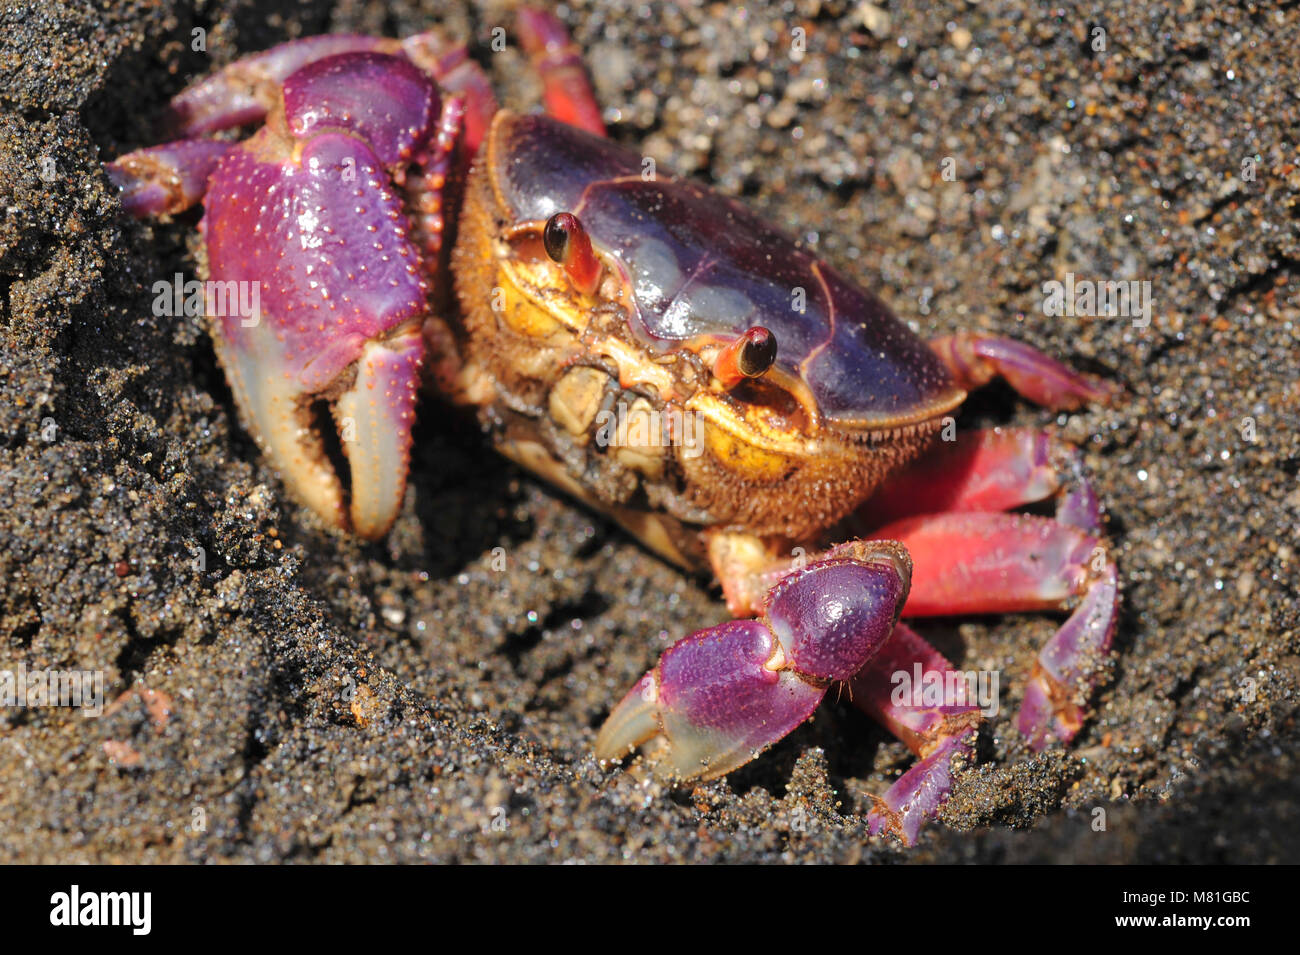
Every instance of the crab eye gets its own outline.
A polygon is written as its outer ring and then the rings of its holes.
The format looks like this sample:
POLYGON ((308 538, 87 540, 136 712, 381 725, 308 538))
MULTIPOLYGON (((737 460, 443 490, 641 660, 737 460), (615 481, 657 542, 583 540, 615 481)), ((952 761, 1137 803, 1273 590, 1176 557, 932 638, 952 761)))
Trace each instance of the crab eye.
POLYGON ((774 334, 764 326, 754 326, 745 333, 736 361, 738 369, 745 377, 754 378, 761 376, 774 365, 777 354, 777 341, 774 334))
POLYGON ((572 213, 563 212, 552 215, 547 221, 543 233, 543 243, 548 256, 558 264, 563 264, 568 252, 571 234, 581 230, 581 225, 572 213))
POLYGON ((548 219, 543 231, 543 245, 549 258, 561 266, 573 284, 581 292, 592 295, 599 283, 601 266, 593 251, 589 235, 577 217, 567 212, 560 212, 553 215, 548 219))
POLYGON ((767 327, 755 325, 728 344, 718 353, 713 366, 713 373, 726 389, 733 388, 743 380, 761 377, 772 367, 777 356, 777 338, 767 327))

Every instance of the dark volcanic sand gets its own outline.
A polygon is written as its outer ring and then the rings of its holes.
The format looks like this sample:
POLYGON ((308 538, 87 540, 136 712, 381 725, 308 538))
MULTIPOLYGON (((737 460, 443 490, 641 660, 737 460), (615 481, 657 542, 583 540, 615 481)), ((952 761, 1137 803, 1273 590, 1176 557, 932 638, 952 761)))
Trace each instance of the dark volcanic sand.
MULTIPOLYGON (((510 21, 503 3, 216 3, 121 3, 109 14, 53 2, 9 3, 0 23, 0 667, 104 669, 108 700, 141 688, 101 720, 58 709, 0 709, 0 858, 9 861, 664 861, 968 860, 1297 861, 1297 525, 1300 520, 1300 392, 1296 372, 1300 236, 1294 51, 1300 47, 1300 10, 1246 12, 1217 4, 1125 1, 1075 7, 994 2, 861 5, 810 0, 738 10, 577 2, 564 11, 590 61, 615 138, 745 199, 883 294, 918 329, 996 329, 1124 383, 1128 402, 1055 420, 1083 448, 1103 498, 1126 592, 1114 679, 1097 698, 1097 714, 1071 749, 1031 756, 1010 727, 1024 677, 1056 619, 1026 615, 923 626, 964 668, 1001 670, 1003 706, 943 815, 911 853, 866 835, 862 813, 911 757, 845 701, 824 705, 813 722, 725 781, 674 794, 645 781, 643 772, 603 773, 587 754, 606 709, 673 639, 725 616, 711 592, 489 452, 475 428, 425 404, 406 510, 382 545, 339 540, 290 500, 241 427, 199 321, 153 317, 151 284, 194 269, 193 220, 144 225, 125 219, 98 163, 149 141, 151 119, 188 78, 287 38, 337 29, 403 35, 438 22, 474 39, 507 105, 532 109, 539 93, 515 50, 490 52, 491 27, 510 21), (1081 277, 1150 279, 1156 307, 1148 329, 1121 318, 1045 318, 1039 286, 1070 271, 1081 277), (790 59, 794 26, 806 30, 807 54, 790 59), (189 50, 193 27, 207 29, 208 54, 189 50), (1106 52, 1089 47, 1093 24, 1107 30, 1106 52), (955 158, 958 182, 938 176, 943 157, 955 158), (1095 807, 1108 809, 1106 832, 1092 831, 1095 807), (494 547, 505 548, 507 571, 491 569, 494 547), (1257 178, 1241 180, 1242 159, 1254 156, 1257 178)), ((997 386, 967 405, 962 424, 1048 424, 1052 418, 997 386)))

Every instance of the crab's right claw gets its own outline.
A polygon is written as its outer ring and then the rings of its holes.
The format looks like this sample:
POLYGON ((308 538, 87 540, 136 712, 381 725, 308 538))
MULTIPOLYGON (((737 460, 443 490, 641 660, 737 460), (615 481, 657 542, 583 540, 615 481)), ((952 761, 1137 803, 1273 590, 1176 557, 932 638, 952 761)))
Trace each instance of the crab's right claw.
POLYGON ((272 123, 222 158, 209 183, 202 226, 211 276, 206 310, 219 356, 241 412, 292 492, 335 528, 376 540, 389 529, 404 498, 414 411, 425 351, 422 335, 431 293, 424 257, 439 248, 438 192, 428 185, 444 172, 448 155, 437 137, 444 116, 437 92, 424 74, 403 59, 368 53, 348 53, 319 60, 297 70, 283 83, 284 128, 272 123), (337 474, 322 427, 331 427, 325 412, 331 415, 348 476, 337 474), (239 308, 228 307, 233 294, 239 294, 239 308))
POLYGON ((286 370, 293 364, 285 360, 283 345, 262 325, 241 331, 242 335, 217 335, 217 349, 243 416, 291 492, 337 530, 351 531, 367 539, 378 539, 388 531, 403 502, 424 345, 418 324, 407 324, 394 335, 361 344, 359 357, 329 382, 318 382, 286 370), (319 429, 333 425, 348 466, 347 490, 327 451, 327 439, 319 429), (315 412, 318 402, 331 418, 315 412))
MULTIPOLYGON (((421 329, 427 296, 417 257, 402 223, 400 199, 379 187, 365 195, 373 211, 367 218, 352 214, 353 196, 332 194, 355 188, 337 177, 291 175, 248 150, 237 149, 223 161, 237 168, 210 188, 204 225, 211 268, 224 281, 208 283, 206 311, 211 320, 215 347, 243 417, 292 493, 334 528, 372 539, 382 537, 398 514, 404 495, 415 406, 424 351, 421 329), (331 443, 341 450, 350 472, 346 487, 328 451, 331 443), (322 432, 332 414, 338 441, 328 440, 322 432)), ((338 133, 315 137, 302 151, 302 162, 338 170, 353 161, 363 184, 374 176, 380 161, 365 146, 338 133)))
POLYGON ((617 759, 656 737, 663 738, 662 757, 655 765, 660 775, 679 782, 718 777, 742 765, 800 725, 813 713, 831 682, 847 680, 886 643, 909 591, 911 565, 905 550, 891 542, 875 541, 861 545, 860 556, 823 560, 787 575, 769 592, 763 619, 729 622, 695 633, 672 646, 619 704, 600 731, 594 752, 601 761, 617 759))
POLYGON ((254 147, 235 149, 222 160, 222 175, 214 177, 205 202, 204 234, 212 274, 224 280, 207 284, 207 308, 217 352, 242 414, 291 491, 332 526, 373 540, 382 536, 394 520, 403 500, 424 345, 420 329, 427 310, 427 286, 404 217, 401 197, 383 183, 381 157, 355 137, 333 132, 313 136, 288 157, 275 157, 254 138, 254 147), (329 443, 341 449, 351 471, 347 490, 328 452, 329 443), (319 429, 330 424, 324 410, 333 416, 338 442, 328 442, 319 429), (354 168, 355 179, 338 173, 354 168), (227 302, 213 301, 224 292, 227 302))

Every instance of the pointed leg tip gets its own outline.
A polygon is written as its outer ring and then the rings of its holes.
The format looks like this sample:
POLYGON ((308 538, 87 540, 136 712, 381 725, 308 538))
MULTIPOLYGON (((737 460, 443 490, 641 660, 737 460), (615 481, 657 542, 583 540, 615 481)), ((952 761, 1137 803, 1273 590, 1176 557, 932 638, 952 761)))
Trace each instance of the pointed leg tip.
POLYGON ((954 771, 973 758, 976 734, 972 731, 946 738, 930 753, 919 760, 892 785, 883 796, 871 796, 873 807, 868 814, 868 830, 873 835, 893 833, 907 846, 915 845, 922 825, 936 816, 951 794, 954 771))
POLYGON ((424 357, 424 343, 417 327, 383 341, 367 343, 356 364, 357 376, 353 386, 338 398, 334 411, 352 477, 350 512, 354 533, 374 541, 386 535, 400 511, 405 494, 417 394, 424 357))
POLYGON ((1086 717, 1084 709, 1069 698, 1068 690, 1042 669, 1040 665, 1025 690, 1025 694, 1016 722, 1017 729, 1024 738, 1028 747, 1035 752, 1040 752, 1054 745, 1069 745, 1081 730, 1086 717))
POLYGON ((396 520, 396 512, 386 520, 381 519, 373 523, 359 524, 352 522, 351 530, 354 535, 372 543, 380 541, 388 534, 396 520))

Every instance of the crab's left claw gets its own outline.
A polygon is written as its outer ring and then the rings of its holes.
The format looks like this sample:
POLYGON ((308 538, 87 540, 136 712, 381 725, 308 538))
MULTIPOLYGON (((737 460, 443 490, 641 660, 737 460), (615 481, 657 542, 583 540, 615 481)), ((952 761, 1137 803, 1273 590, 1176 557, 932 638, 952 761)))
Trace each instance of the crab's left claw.
POLYGON ((617 759, 657 736, 663 738, 663 758, 655 765, 660 774, 679 782, 717 777, 745 764, 811 716, 830 684, 848 679, 883 646, 896 623, 908 591, 912 566, 904 548, 886 541, 857 544, 855 555, 819 561, 786 576, 770 590, 762 619, 733 621, 692 634, 666 651, 655 668, 644 676, 613 712, 599 733, 594 752, 601 761, 617 759))

